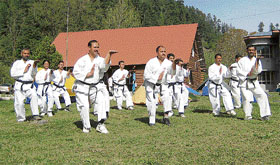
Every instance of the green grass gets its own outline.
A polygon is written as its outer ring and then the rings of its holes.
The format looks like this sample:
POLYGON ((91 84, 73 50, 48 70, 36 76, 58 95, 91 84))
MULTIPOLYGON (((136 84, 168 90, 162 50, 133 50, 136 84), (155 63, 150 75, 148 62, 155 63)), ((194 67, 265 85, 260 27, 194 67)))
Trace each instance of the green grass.
MULTIPOLYGON (((237 117, 230 117, 224 114, 220 117, 212 117, 211 112, 210 103, 208 97, 198 97, 198 102, 192 102, 186 112, 186 118, 181 118, 177 117, 178 111, 171 119, 172 125, 169 127, 159 122, 153 127, 148 126, 148 116, 146 107, 142 106, 136 106, 134 111, 125 110, 121 111, 111 109, 110 117, 106 125, 110 133, 108 135, 97 133, 94 128, 89 134, 82 133, 80 117, 76 109, 75 104, 71 105, 72 112, 68 113, 63 111, 58 112, 52 118, 44 117, 49 122, 43 125, 35 124, 31 122, 17 123, 13 109, 13 101, 0 101, 0 164, 276 164, 280 162, 280 129, 279 131, 280 117, 279 109, 280 103, 280 98, 278 93, 271 93, 270 102, 271 108, 273 115, 270 121, 265 122, 260 120, 258 104, 254 104, 253 116, 253 120, 249 121, 243 121, 244 113, 242 109, 237 110, 237 117)), ((162 121, 162 106, 159 107, 157 117, 158 121, 162 121)), ((91 114, 92 124, 95 127, 97 118, 91 114)), ((27 104, 27 116, 31 115, 29 106, 27 104)), ((113 107, 116 102, 112 102, 113 107)))

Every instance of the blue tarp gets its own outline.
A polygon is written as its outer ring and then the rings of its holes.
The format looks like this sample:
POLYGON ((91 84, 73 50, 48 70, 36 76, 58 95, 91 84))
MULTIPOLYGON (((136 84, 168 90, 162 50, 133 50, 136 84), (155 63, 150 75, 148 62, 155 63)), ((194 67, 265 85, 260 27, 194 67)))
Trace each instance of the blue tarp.
POLYGON ((187 86, 188 91, 193 94, 196 95, 202 96, 201 95, 201 94, 195 90, 191 88, 188 88, 187 86))
POLYGON ((209 96, 208 90, 208 86, 204 86, 202 89, 202 96, 209 96))

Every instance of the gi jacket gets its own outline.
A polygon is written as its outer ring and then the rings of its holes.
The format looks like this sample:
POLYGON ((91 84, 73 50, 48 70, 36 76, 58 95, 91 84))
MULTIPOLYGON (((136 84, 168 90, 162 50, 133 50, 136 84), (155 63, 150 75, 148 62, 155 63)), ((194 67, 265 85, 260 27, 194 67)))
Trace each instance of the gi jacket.
POLYGON ((125 85, 126 83, 126 79, 129 72, 127 70, 123 69, 124 70, 119 69, 117 70, 116 70, 112 76, 113 82, 114 82, 121 85, 125 85), (125 76, 125 78, 123 80, 119 81, 123 76, 124 74, 125 76))
POLYGON ((238 61, 237 75, 240 80, 239 86, 242 87, 254 88, 255 86, 252 81, 248 81, 247 83, 247 79, 256 79, 259 73, 260 74, 262 71, 262 65, 260 59, 259 62, 258 69, 256 69, 256 60, 258 60, 254 57, 252 57, 251 61, 250 59, 248 56, 246 56, 242 58, 238 61), (251 76, 247 76, 250 72, 253 69, 252 75, 251 76))
POLYGON ((173 70, 172 66, 172 62, 166 59, 160 64, 160 63, 157 57, 153 57, 155 58, 150 59, 147 63, 145 67, 144 74, 144 80, 149 82, 153 84, 163 84, 168 85, 167 79, 167 75, 170 74, 175 75, 176 71, 177 70, 173 70), (160 75, 164 70, 164 74, 162 80, 158 80, 158 79, 160 75))
POLYGON ((107 64, 106 66, 104 58, 97 56, 92 60, 91 59, 89 55, 90 54, 86 54, 77 61, 74 66, 73 73, 74 77, 79 81, 75 81, 72 91, 77 92, 88 93, 89 91, 90 86, 82 83, 80 81, 87 83, 88 84, 98 84, 103 77, 105 72, 107 71, 110 65, 111 64, 107 64), (93 76, 87 78, 86 76, 91 70, 94 64, 95 66, 94 72, 93 76))
POLYGON ((209 89, 214 88, 216 88, 216 84, 221 85, 222 89, 224 87, 228 89, 229 91, 230 89, 230 87, 222 80, 225 78, 229 78, 231 75, 227 68, 227 67, 222 64, 218 65, 215 63, 211 65, 208 70, 208 77, 209 81, 205 84, 208 85, 209 89), (222 67, 222 72, 220 75, 220 70, 222 67))
MULTIPOLYGON (((12 66, 10 71, 11 77, 12 77, 17 80, 26 81, 34 81, 34 78, 37 72, 37 67, 35 68, 33 68, 34 61, 32 60, 27 60, 25 63, 22 59, 14 62, 12 66), (30 64, 29 70, 25 73, 24 72, 25 69, 28 64, 30 64)), ((15 83, 14 89, 17 90, 21 90, 21 86, 24 91, 30 89, 33 83, 26 84, 22 85, 22 83, 17 81, 15 83)))

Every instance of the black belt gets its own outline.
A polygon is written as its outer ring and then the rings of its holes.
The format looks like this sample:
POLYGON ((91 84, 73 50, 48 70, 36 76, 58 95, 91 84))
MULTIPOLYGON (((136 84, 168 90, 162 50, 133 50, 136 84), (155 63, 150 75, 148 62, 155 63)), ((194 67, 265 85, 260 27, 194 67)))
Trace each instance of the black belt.
POLYGON ((97 95, 97 89, 96 85, 100 83, 103 83, 103 80, 98 81, 100 82, 94 83, 87 83, 83 81, 79 80, 76 81, 83 83, 81 84, 84 84, 90 86, 91 89, 92 87, 96 89, 96 93, 94 94, 96 94, 94 102, 96 101, 97 95))
POLYGON ((46 93, 49 87, 49 84, 51 84, 51 82, 44 82, 46 83, 38 84, 39 85, 43 85, 42 94, 42 96, 46 93), (47 86, 45 90, 44 92, 44 87, 47 86))
POLYGON ((169 89, 172 85, 173 94, 173 96, 175 92, 175 88, 176 82, 172 83, 168 83, 168 87, 169 89))
POLYGON ((248 89, 248 81, 250 81, 254 86, 255 89, 255 83, 253 82, 257 80, 257 78, 252 79, 248 78, 246 78, 247 82, 246 83, 246 89, 248 89))
POLYGON ((123 92, 124 94, 124 86, 127 84, 120 84, 114 81, 113 80, 113 84, 119 86, 119 87, 123 87, 122 93, 123 92))
POLYGON ((32 84, 31 89, 32 89, 34 85, 33 86, 33 81, 27 81, 19 80, 15 80, 23 84, 21 86, 21 91, 23 91, 23 85, 28 84, 32 84))
POLYGON ((155 88, 156 86, 160 86, 160 95, 162 96, 161 92, 162 94, 162 84, 156 83, 157 84, 152 84, 154 85, 153 88, 153 94, 154 100, 156 98, 155 95, 155 88))
POLYGON ((222 90, 222 88, 221 84, 218 84, 211 80, 209 80, 209 82, 215 85, 216 85, 215 92, 217 98, 217 91, 219 85, 221 88, 222 90))
POLYGON ((99 85, 99 82, 95 83, 87 83, 83 81, 79 80, 76 81, 83 83, 81 84, 84 84, 90 86, 91 87, 95 87, 98 83, 99 85))
POLYGON ((183 82, 176 82, 176 84, 181 85, 181 95, 183 91, 183 82))
POLYGON ((64 90, 65 92, 64 86, 60 86, 54 83, 52 84, 57 87, 54 89, 57 90, 55 89, 60 88, 64 90))
POLYGON ((240 82, 238 80, 231 78, 229 79, 236 82, 240 82))
MULTIPOLYGON (((230 81, 238 82, 237 88, 238 87, 239 89, 239 84, 240 84, 239 80, 238 80, 231 78, 230 77, 230 81)), ((230 87, 233 87, 232 84, 229 84, 230 87)))

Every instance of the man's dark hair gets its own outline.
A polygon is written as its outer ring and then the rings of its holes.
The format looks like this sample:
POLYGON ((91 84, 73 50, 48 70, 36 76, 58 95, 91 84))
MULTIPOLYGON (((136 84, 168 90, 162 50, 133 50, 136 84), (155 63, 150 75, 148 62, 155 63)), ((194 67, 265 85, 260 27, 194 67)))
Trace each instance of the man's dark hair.
POLYGON ((218 53, 218 54, 215 55, 215 60, 217 57, 218 56, 222 57, 222 55, 218 53))
POLYGON ((179 62, 183 62, 183 60, 179 58, 175 60, 175 64, 179 64, 179 62))
POLYGON ((255 46, 254 46, 250 44, 248 44, 246 48, 248 51, 248 48, 253 47, 255 49, 256 49, 255 46))
POLYGON ((235 57, 235 59, 236 59, 243 57, 239 54, 238 53, 235 57))
POLYGON ((167 59, 169 59, 172 55, 174 59, 175 57, 176 56, 172 53, 170 53, 167 55, 167 59))
POLYGON ((48 62, 50 65, 50 61, 48 60, 44 60, 42 64, 44 65, 45 62, 48 62))
POLYGON ((124 62, 122 59, 121 62, 120 60, 118 64, 120 65, 121 63, 125 63, 124 62))
POLYGON ((58 63, 58 65, 61 63, 65 64, 64 63, 63 59, 62 61, 61 59, 58 63))
POLYGON ((160 45, 156 48, 156 51, 158 54, 159 48, 166 48, 164 46, 160 45))
POLYGON ((91 47, 92 45, 92 43, 98 43, 98 41, 96 40, 92 40, 88 42, 88 47, 91 47))

